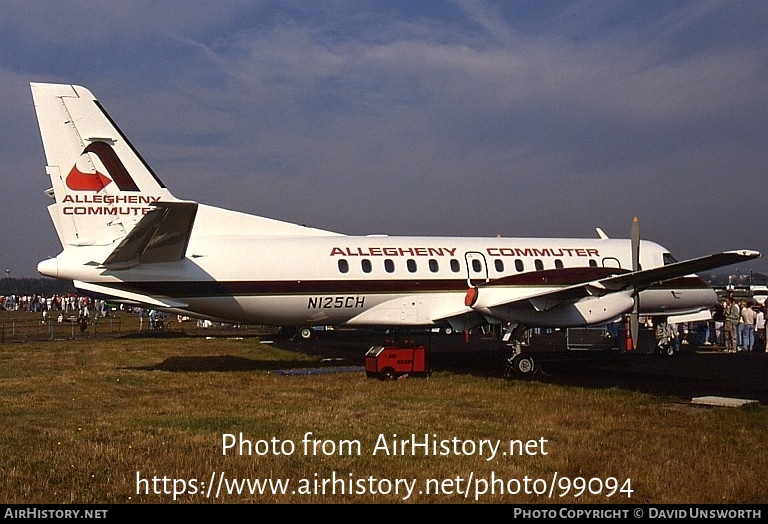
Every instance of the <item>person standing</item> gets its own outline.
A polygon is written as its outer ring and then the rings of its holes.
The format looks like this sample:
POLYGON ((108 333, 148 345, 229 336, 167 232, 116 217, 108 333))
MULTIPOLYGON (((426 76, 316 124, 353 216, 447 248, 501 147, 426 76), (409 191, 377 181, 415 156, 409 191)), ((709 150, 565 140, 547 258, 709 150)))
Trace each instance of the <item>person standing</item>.
POLYGON ((737 346, 737 328, 740 318, 740 308, 735 302, 732 296, 729 296, 726 301, 726 305, 724 309, 724 326, 725 350, 726 352, 735 353, 737 346))
POLYGON ((761 305, 757 311, 755 322, 755 339, 756 351, 763 351, 766 346, 765 328, 766 324, 765 313, 765 308, 761 305))
POLYGON ((723 337, 723 326, 725 305, 725 301, 716 304, 712 311, 712 316, 714 327, 714 343, 718 346, 722 347, 724 342, 723 337))
POLYGON ((742 337, 741 346, 743 351, 753 351, 755 339, 755 329, 756 313, 746 302, 742 302, 740 317, 742 328, 742 337))

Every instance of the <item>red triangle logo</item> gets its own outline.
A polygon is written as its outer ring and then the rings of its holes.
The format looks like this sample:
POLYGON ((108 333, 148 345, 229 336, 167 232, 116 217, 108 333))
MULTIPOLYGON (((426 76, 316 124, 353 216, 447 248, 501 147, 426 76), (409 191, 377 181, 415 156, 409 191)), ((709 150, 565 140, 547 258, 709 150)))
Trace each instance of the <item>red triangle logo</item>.
POLYGON ((99 192, 113 181, 106 176, 97 171, 94 173, 84 173, 78 170, 76 164, 67 176, 66 179, 66 185, 71 189, 77 191, 90 191, 99 192))

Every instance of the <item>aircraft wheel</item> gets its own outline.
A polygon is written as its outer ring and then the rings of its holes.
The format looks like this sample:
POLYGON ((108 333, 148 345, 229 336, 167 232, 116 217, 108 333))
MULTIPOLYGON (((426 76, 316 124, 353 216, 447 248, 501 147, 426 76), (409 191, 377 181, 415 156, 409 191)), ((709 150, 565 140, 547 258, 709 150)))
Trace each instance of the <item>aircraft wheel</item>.
POLYGON ((538 369, 535 361, 532 356, 522 355, 518 355, 513 358, 512 363, 512 367, 516 374, 523 376, 532 376, 538 369))
POLYGON ((300 338, 304 340, 308 340, 312 338, 312 336, 313 332, 311 328, 305 327, 300 330, 299 333, 300 338))
POLYGON ((453 333, 453 329, 449 327, 446 328, 445 327, 443 331, 445 335, 450 335, 453 333))

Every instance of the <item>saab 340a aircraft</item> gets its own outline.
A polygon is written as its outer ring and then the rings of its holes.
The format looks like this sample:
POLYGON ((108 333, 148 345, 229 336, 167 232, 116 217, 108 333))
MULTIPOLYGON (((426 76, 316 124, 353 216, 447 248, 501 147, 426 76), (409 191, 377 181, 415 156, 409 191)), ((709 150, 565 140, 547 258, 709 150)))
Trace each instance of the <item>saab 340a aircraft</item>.
POLYGON ((756 258, 761 254, 752 250, 728 251, 680 262, 659 244, 640 240, 636 218, 629 239, 495 238, 351 236, 205 205, 175 198, 134 148, 88 89, 72 85, 32 83, 31 87, 47 161, 46 170, 52 184, 49 211, 64 250, 56 257, 39 263, 38 270, 43 275, 74 281, 76 288, 93 295, 195 317, 230 322, 295 327, 322 325, 367 326, 441 326, 462 332, 489 322, 509 325, 508 335, 521 335, 527 327, 573 327, 608 323, 624 315, 669 315, 700 312, 717 303, 716 293, 694 273, 756 258))

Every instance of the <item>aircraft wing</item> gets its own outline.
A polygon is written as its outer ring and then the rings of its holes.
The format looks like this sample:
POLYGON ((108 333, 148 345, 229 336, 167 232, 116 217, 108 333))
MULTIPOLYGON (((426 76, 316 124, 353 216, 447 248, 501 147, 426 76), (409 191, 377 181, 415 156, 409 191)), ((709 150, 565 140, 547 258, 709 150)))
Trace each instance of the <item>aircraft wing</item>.
POLYGON ((178 261, 184 258, 189 241, 198 206, 197 202, 179 201, 157 201, 152 204, 155 208, 147 213, 105 260, 103 264, 110 269, 125 269, 141 263, 154 263, 178 261))
MULTIPOLYGON (((723 252, 649 269, 615 275, 592 281, 580 283, 555 290, 522 297, 506 298, 501 294, 496 294, 491 301, 485 300, 481 301, 482 307, 489 308, 527 303, 539 311, 548 310, 564 302, 569 302, 589 297, 597 297, 628 290, 643 290, 654 284, 663 282, 695 273, 750 260, 761 256, 760 252, 749 250, 723 252)), ((494 281, 478 285, 478 295, 482 297, 484 288, 494 289, 494 281)))
POLYGON ((687 275, 754 259, 761 256, 760 252, 749 250, 739 250, 718 253, 694 259, 678 262, 655 268, 609 277, 600 281, 606 288, 612 291, 630 288, 645 289, 653 284, 662 282, 687 275))

